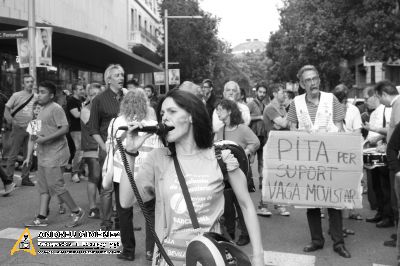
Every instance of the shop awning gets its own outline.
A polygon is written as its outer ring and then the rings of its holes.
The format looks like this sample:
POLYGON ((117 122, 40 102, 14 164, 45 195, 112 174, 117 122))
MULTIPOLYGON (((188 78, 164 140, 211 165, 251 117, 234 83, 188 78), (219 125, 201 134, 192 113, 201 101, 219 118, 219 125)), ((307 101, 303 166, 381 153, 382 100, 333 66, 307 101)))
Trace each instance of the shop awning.
MULTIPOLYGON (((109 64, 117 63, 122 65, 126 73, 147 73, 163 71, 161 67, 143 58, 108 41, 93 35, 88 34, 68 29, 51 25, 37 23, 37 26, 49 26, 53 27, 52 49, 53 57, 53 61, 59 59, 65 62, 70 62, 71 64, 78 65, 88 70, 102 73, 109 64)), ((1 17, 0 30, 12 30, 27 27, 27 21, 13 19, 1 17)), ((0 47, 17 53, 17 49, 16 40, 0 40, 0 47)))

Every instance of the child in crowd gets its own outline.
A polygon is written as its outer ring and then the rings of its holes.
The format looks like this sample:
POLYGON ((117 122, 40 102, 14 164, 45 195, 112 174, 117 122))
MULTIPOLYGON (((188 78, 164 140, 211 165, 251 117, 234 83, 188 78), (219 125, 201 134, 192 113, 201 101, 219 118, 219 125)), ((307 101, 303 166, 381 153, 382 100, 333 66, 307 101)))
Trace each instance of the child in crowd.
MULTIPOLYGON (((42 108, 42 107, 37 100, 36 102, 34 102, 32 111, 33 113, 33 120, 29 122, 29 123, 26 130, 29 135, 34 138, 38 135, 38 132, 40 132, 41 126, 41 120, 38 120, 37 118, 42 108)), ((34 143, 33 149, 33 153, 32 164, 35 169, 37 169, 37 143, 34 143)), ((67 211, 62 203, 63 202, 59 202, 59 214, 63 214, 67 211)), ((28 160, 24 160, 27 161, 22 164, 24 165, 28 165, 28 160)))
POLYGON ((39 214, 34 218, 32 222, 27 223, 26 226, 48 226, 47 219, 49 211, 49 203, 52 195, 56 195, 60 201, 65 203, 70 209, 72 213, 72 220, 65 226, 71 228, 80 224, 84 218, 85 212, 79 207, 75 203, 65 185, 63 177, 63 171, 65 166, 68 162, 69 152, 65 135, 68 131, 68 122, 65 113, 60 105, 54 102, 56 91, 56 86, 51 82, 45 81, 39 84, 38 95, 38 103, 41 105, 42 109, 38 115, 35 123, 39 126, 36 131, 32 131, 28 146, 28 154, 24 164, 28 164, 30 162, 34 145, 37 144, 38 171, 37 172, 38 185, 40 196, 40 203, 39 214))

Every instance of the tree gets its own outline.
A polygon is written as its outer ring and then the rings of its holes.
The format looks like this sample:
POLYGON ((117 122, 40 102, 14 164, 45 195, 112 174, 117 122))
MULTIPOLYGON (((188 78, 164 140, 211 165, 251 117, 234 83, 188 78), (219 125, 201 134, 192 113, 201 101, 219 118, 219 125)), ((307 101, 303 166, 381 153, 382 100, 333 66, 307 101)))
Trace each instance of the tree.
POLYGON ((338 0, 334 1, 324 0, 284 0, 284 7, 280 10, 281 20, 280 28, 277 32, 273 33, 267 46, 267 55, 275 62, 273 68, 276 81, 285 81, 296 80, 296 72, 302 65, 309 64, 317 65, 326 88, 331 88, 340 82, 348 83, 353 79, 348 69, 343 68, 343 62, 364 55, 373 60, 386 60, 399 54, 400 48, 399 40, 400 18, 395 12, 397 0, 384 0, 380 1, 366 0, 338 0))
MULTIPOLYGON (((212 77, 212 68, 213 62, 217 60, 219 48, 219 41, 217 37, 217 28, 219 19, 200 9, 197 1, 193 0, 163 0, 160 6, 160 13, 162 18, 164 18, 164 10, 167 9, 169 16, 176 16, 180 15, 191 16, 202 16, 202 19, 168 19, 168 39, 169 61, 174 62, 179 62, 179 66, 181 73, 181 80, 191 80, 195 82, 201 82, 203 79, 212 77)), ((158 46, 158 52, 164 58, 164 46, 158 46)))

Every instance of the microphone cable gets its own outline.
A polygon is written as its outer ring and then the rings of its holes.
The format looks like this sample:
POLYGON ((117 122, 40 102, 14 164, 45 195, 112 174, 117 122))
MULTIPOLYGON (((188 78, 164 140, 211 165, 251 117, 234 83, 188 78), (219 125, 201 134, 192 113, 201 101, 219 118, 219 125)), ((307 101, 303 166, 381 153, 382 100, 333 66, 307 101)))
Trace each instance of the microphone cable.
POLYGON ((144 205, 143 201, 141 197, 134 179, 133 174, 129 166, 128 160, 127 160, 122 141, 120 137, 117 137, 116 139, 117 145, 117 147, 121 155, 121 158, 126 172, 130 183, 133 190, 136 198, 145 218, 146 223, 154 239, 159 251, 164 258, 166 262, 169 266, 174 266, 171 260, 168 256, 159 239, 157 235, 151 222, 150 214, 149 212, 144 205))

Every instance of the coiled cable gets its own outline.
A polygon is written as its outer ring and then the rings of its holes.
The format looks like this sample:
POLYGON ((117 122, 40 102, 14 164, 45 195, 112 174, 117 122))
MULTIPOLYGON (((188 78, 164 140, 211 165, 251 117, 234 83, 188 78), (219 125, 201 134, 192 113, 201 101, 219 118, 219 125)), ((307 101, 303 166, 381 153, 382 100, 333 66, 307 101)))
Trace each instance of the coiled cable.
POLYGON ((116 138, 117 147, 120 153, 123 164, 133 191, 136 198, 145 218, 146 223, 150 231, 151 232, 159 251, 165 260, 168 265, 173 266, 173 264, 171 260, 168 256, 159 239, 155 231, 150 217, 151 215, 144 205, 143 201, 141 197, 136 184, 134 180, 133 174, 129 166, 128 160, 127 160, 122 141, 120 137, 116 138))

